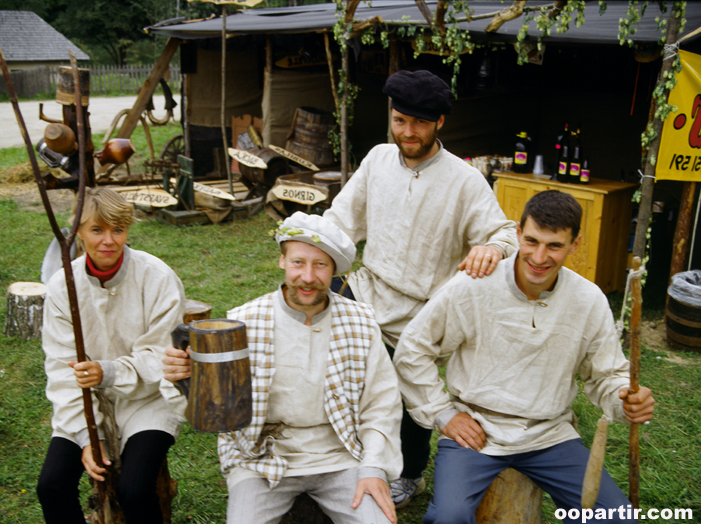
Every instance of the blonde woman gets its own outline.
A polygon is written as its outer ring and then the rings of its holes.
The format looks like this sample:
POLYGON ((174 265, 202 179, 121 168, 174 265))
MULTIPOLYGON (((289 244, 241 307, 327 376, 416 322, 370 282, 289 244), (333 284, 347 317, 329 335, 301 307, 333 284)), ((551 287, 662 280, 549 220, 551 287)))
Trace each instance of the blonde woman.
MULTIPOLYGON (((43 348, 46 355, 47 397, 53 403, 52 438, 40 476, 37 491, 47 523, 85 523, 78 497, 78 484, 83 470, 99 482, 104 480, 105 469, 97 466, 93 460, 83 408, 82 388, 102 389, 113 406, 120 440, 121 469, 117 497, 128 524, 163 522, 155 488, 158 471, 179 430, 181 421, 169 408, 159 392, 159 384, 162 377, 161 360, 170 340, 170 331, 182 321, 184 302, 183 286, 175 273, 161 260, 144 252, 130 249, 126 244, 129 227, 133 221, 133 206, 114 191, 105 188, 87 189, 78 232, 85 254, 72 262, 79 305, 87 362, 76 363, 75 341, 64 272, 59 270, 48 282, 44 313, 43 348)), ((95 416, 99 428, 103 419, 97 399, 93 397, 95 416)), ((104 463, 109 463, 103 451, 104 463)))

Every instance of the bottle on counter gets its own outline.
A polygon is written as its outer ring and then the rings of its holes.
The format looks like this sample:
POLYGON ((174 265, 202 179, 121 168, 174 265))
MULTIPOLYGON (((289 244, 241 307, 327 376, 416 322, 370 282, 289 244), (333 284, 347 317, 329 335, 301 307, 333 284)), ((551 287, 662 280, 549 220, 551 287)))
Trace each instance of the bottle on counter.
POLYGON ((515 151, 513 163, 513 171, 517 173, 527 173, 529 169, 528 165, 529 161, 529 152, 531 140, 528 136, 527 132, 523 131, 516 134, 517 138, 515 146, 515 151))
POLYGON ((559 164, 562 152, 562 147, 568 142, 569 132, 569 126, 567 121, 564 126, 564 130, 559 133, 557 137, 556 146, 556 162, 559 167, 559 164))
POLYGON ((581 166, 580 175, 580 184, 589 184, 590 180, 590 172, 588 160, 588 156, 585 156, 581 166))
POLYGON ((561 149, 560 158, 558 165, 557 177, 557 181, 565 183, 569 182, 569 178, 568 174, 569 168, 569 141, 565 141, 562 145, 561 149))
POLYGON ((580 137, 580 130, 578 129, 572 132, 571 137, 572 149, 572 153, 568 173, 569 183, 579 184, 580 180, 580 175, 582 152, 580 137))

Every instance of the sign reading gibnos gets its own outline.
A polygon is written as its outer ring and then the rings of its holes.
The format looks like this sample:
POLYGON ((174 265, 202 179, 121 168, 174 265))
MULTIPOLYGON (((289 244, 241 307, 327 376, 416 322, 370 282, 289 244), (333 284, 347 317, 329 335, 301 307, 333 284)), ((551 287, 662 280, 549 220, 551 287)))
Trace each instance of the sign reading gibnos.
POLYGON ((679 50, 683 70, 677 76, 677 84, 670 93, 669 104, 677 107, 677 112, 671 112, 664 123, 656 166, 656 179, 667 179, 685 181, 701 181, 701 56, 683 50, 679 50))
POLYGON ((311 186, 305 185, 291 185, 287 186, 278 179, 277 184, 272 189, 273 193, 278 199, 292 201, 298 203, 311 205, 326 200, 327 196, 325 193, 311 186))

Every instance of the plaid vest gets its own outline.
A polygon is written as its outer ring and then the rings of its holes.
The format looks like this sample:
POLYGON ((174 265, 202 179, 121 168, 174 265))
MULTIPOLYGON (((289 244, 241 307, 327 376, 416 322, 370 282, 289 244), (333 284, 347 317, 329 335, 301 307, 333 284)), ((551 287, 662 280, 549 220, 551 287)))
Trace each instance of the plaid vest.
MULTIPOLYGON (((273 453, 274 436, 261 434, 266 419, 269 390, 275 373, 274 350, 274 292, 258 298, 230 311, 228 317, 244 322, 246 326, 252 378, 252 423, 242 430, 219 434, 218 449, 222 473, 226 475, 230 469, 237 466, 258 472, 265 477, 273 488, 279 483, 288 467, 287 460, 273 453)), ((338 437, 354 458, 362 460, 362 445, 358 438, 359 406, 364 386, 366 360, 372 343, 372 334, 376 324, 371 306, 333 294, 331 302, 331 330, 325 387, 324 407, 329 421, 338 437)))

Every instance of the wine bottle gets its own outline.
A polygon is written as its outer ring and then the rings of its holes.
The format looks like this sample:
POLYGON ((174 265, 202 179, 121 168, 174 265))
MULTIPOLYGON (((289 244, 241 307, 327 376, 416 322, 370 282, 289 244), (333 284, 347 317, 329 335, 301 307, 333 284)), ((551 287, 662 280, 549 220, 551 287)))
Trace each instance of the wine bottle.
POLYGON ((556 160, 558 167, 560 160, 563 146, 567 141, 569 134, 569 127, 566 121, 563 131, 558 134, 555 149, 556 147, 556 160))
POLYGON ((580 184, 589 184, 590 180, 590 171, 588 161, 588 157, 585 155, 580 172, 580 184))
POLYGON ((573 145, 572 152, 572 159, 571 157, 568 173, 570 182, 575 184, 580 182, 581 157, 581 153, 580 130, 578 129, 572 132, 572 141, 573 145))
POLYGON ((528 155, 530 143, 530 138, 526 132, 522 131, 517 134, 517 138, 515 146, 515 151, 513 165, 513 171, 517 173, 528 173, 528 162, 529 160, 528 155))
POLYGON ((561 148, 560 160, 558 164, 558 172, 557 181, 565 183, 569 182, 568 172, 569 170, 569 144, 566 140, 563 144, 561 148))

